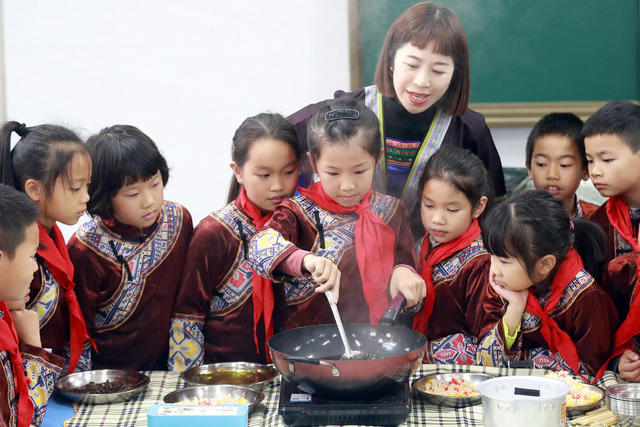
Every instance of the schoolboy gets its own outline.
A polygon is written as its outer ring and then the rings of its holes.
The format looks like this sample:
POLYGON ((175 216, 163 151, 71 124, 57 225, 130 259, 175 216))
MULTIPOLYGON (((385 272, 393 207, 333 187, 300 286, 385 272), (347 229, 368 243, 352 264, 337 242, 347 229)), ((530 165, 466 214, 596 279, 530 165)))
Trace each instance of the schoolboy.
POLYGON ((603 106, 586 121, 583 130, 589 174, 596 188, 602 196, 610 198, 591 215, 590 219, 599 224, 608 236, 608 261, 622 254, 637 250, 638 224, 640 217, 640 106, 624 101, 613 101, 603 106))
POLYGON ((636 289, 638 274, 638 222, 640 218, 640 107, 629 102, 615 101, 607 104, 598 110, 585 124, 583 131, 590 175, 595 186, 601 194, 610 198, 589 218, 602 226, 609 238, 608 247, 609 264, 602 280, 602 286, 616 303, 622 323, 615 335, 613 353, 608 368, 618 371, 621 377, 630 381, 640 381, 640 357, 637 353, 635 341, 640 333, 640 302, 636 289))
POLYGON ((561 203, 567 213, 571 217, 587 217, 597 209, 597 205, 577 199, 576 194, 580 181, 588 179, 588 170, 582 131, 583 121, 573 113, 550 113, 541 118, 536 124, 529 135, 526 146, 526 167, 536 189, 545 190, 561 203))
POLYGON ((53 389, 53 384, 62 371, 64 359, 45 351, 41 346, 38 318, 36 313, 25 308, 33 275, 38 267, 34 257, 40 241, 37 221, 39 214, 37 206, 24 194, 8 186, 0 184, 0 363, 3 368, 0 372, 0 425, 19 426, 39 425, 44 417, 47 401, 53 389))

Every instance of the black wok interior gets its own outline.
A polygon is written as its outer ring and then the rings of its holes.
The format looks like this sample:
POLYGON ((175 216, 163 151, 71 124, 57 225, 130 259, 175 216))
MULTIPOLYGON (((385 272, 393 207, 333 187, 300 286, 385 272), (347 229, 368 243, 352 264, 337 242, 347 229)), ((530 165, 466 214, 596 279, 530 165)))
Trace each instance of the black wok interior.
MULTIPOLYGON (((425 345, 427 339, 421 334, 406 327, 363 324, 344 324, 346 335, 352 350, 366 353, 365 359, 374 359, 390 357, 401 355, 411 352, 425 345)), ((282 331, 273 336, 269 341, 269 346, 279 352, 294 356, 335 360, 339 360, 344 352, 344 347, 337 328, 336 324, 328 324, 303 327, 282 331)), ((355 359, 362 360, 362 356, 355 359)))

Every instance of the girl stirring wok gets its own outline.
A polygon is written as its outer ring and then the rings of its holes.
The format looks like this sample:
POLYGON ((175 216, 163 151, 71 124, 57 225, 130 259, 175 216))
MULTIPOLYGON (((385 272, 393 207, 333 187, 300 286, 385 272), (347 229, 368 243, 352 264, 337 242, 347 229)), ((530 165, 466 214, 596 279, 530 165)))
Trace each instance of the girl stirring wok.
POLYGON ((332 322, 333 318, 329 305, 324 299, 316 300, 317 293, 333 288, 335 301, 340 293, 338 305, 343 321, 376 323, 389 303, 389 298, 402 292, 411 307, 424 297, 425 290, 424 281, 413 271, 412 240, 404 206, 395 198, 371 190, 374 171, 380 154, 378 120, 371 110, 352 101, 343 103, 338 101, 320 109, 308 123, 309 159, 321 180, 296 196, 281 203, 263 229, 252 238, 249 247, 249 258, 256 272, 275 281, 291 277, 304 278, 295 286, 285 287, 287 311, 285 328, 332 322))

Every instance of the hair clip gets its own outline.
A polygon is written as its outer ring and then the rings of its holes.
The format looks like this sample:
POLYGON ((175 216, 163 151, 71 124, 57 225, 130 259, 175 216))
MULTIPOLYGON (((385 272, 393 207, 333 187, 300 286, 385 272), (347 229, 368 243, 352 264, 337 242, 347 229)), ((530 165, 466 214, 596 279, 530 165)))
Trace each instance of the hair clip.
POLYGON ((20 123, 14 130, 20 137, 24 137, 27 133, 27 128, 25 123, 20 123))
POLYGON ((570 220, 570 228, 573 232, 574 228, 574 224, 572 220, 570 220))
POLYGON ((327 122, 344 119, 356 120, 359 119, 359 111, 352 109, 335 109, 337 110, 332 110, 326 113, 324 117, 327 122))

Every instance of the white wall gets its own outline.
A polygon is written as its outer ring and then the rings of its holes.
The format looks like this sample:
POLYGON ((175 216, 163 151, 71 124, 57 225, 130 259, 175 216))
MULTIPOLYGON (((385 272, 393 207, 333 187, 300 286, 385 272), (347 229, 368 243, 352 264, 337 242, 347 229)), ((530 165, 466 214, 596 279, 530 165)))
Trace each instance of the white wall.
POLYGON ((266 110, 288 114, 312 102, 331 97, 335 89, 349 89, 349 66, 347 0, 278 0, 260 1, 236 0, 229 2, 201 0, 113 0, 108 2, 71 0, 0 0, 3 4, 6 82, 6 118, 25 122, 29 125, 50 122, 69 126, 85 137, 108 125, 123 123, 136 125, 156 141, 172 169, 165 196, 188 207, 196 223, 209 212, 224 205, 230 176, 230 142, 234 131, 244 118, 266 110))
MULTIPOLYGON (((108 125, 123 123, 138 126, 156 141, 172 168, 165 198, 181 202, 190 209, 196 223, 208 213, 224 204, 229 180, 230 142, 234 131, 245 117, 267 110, 288 114, 309 103, 330 97, 335 89, 349 89, 349 65, 347 0, 284 0, 223 2, 203 0, 113 0, 106 2, 94 0, 0 0, 0 22, 3 26, 6 100, 6 117, 32 125, 51 122, 69 126, 85 137, 108 125)), ((530 129, 496 129, 491 132, 506 167, 524 167, 524 145, 530 129)), ((67 227, 62 229, 68 237, 76 227, 67 227)))

